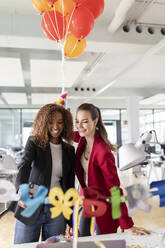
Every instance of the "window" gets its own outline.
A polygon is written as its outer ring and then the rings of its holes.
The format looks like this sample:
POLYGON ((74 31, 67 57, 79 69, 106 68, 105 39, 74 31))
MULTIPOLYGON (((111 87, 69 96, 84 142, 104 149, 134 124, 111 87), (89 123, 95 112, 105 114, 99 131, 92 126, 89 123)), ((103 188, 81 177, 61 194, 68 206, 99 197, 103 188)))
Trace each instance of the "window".
POLYGON ((140 134, 150 130, 154 129, 153 114, 153 110, 151 109, 147 110, 141 110, 139 111, 140 119, 140 134))
POLYGON ((0 146, 4 148, 19 147, 21 146, 21 142, 20 117, 20 109, 0 109, 0 146))
POLYGON ((164 143, 165 141, 165 110, 161 109, 157 110, 159 109, 155 110, 154 111, 154 128, 156 132, 158 140, 158 142, 164 143))
POLYGON ((125 110, 121 110, 121 133, 122 145, 126 144, 127 142, 128 144, 128 124, 127 111, 125 110))
POLYGON ((30 134, 31 134, 33 122, 35 118, 38 111, 38 109, 22 109, 22 138, 23 146, 25 146, 27 140, 30 134))

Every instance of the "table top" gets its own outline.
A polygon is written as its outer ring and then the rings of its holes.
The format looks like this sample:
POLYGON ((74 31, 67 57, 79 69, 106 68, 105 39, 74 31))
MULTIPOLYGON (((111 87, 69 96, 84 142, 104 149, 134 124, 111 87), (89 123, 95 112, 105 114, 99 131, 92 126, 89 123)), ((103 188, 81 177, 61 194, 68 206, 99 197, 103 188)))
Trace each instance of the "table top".
MULTIPOLYGON (((101 241, 112 240, 126 240, 126 245, 139 245, 143 248, 153 248, 157 247, 158 248, 161 242, 163 234, 164 234, 165 230, 165 228, 161 228, 161 229, 152 230, 150 235, 133 235, 126 233, 128 232, 113 234, 99 235, 95 236, 95 238, 96 238, 101 241)), ((17 245, 11 245, 0 247, 1 248, 35 248, 38 243, 38 242, 34 243, 30 243, 17 245)), ((78 242, 90 241, 92 242, 94 238, 94 237, 88 236, 89 237, 84 237, 78 238, 78 242)), ((55 247, 55 244, 51 244, 47 246, 51 248, 55 247)), ((164 242, 164 248, 165 246, 165 240, 164 242)))

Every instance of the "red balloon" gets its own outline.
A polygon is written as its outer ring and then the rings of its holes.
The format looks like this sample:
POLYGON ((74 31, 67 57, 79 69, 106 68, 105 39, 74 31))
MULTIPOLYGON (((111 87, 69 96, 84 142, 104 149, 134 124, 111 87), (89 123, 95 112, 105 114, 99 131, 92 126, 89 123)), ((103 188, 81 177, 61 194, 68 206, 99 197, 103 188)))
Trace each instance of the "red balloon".
POLYGON ((102 13, 104 9, 104 0, 87 0, 82 2, 81 0, 82 4, 82 6, 83 6, 87 8, 91 11, 94 16, 95 19, 99 17, 102 13))
POLYGON ((77 7, 74 12, 71 18, 70 23, 69 29, 74 36, 78 38, 83 38, 87 36, 91 31, 93 29, 94 23, 94 18, 92 13, 86 8, 81 5, 82 6, 77 7))
POLYGON ((45 36, 51 40, 55 40, 57 39, 53 39, 55 38, 47 31, 43 29, 43 32, 45 36))
POLYGON ((65 36, 66 32, 66 23, 65 19, 62 14, 56 11, 48 11, 43 15, 41 25, 44 33, 49 39, 58 41, 62 39, 65 36))
POLYGON ((78 5, 83 3, 83 2, 87 0, 73 0, 77 5, 78 3, 78 5))

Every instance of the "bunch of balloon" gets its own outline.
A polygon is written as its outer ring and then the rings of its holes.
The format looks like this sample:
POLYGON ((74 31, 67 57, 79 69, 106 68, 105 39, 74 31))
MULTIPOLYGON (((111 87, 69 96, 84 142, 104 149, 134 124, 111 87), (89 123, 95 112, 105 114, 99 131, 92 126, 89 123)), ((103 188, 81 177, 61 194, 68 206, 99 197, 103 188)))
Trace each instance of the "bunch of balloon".
POLYGON ((102 13, 104 9, 104 0, 31 0, 32 4, 37 10, 41 14, 43 14, 42 21, 41 25, 44 33, 50 40, 53 40, 59 43, 63 49, 65 57, 70 58, 74 58, 80 56, 84 51, 86 47, 86 38, 88 34, 93 30, 94 24, 95 19, 99 17, 102 13))

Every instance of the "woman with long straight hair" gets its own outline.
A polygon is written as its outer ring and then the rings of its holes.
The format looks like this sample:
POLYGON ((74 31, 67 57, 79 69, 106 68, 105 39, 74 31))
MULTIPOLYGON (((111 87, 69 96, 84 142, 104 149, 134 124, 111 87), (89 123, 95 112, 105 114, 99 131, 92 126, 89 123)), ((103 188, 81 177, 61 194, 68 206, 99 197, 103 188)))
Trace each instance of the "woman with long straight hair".
MULTIPOLYGON (((117 150, 115 146, 111 144, 108 138, 106 130, 103 123, 100 110, 92 104, 84 103, 78 107, 76 115, 76 125, 78 132, 75 133, 75 139, 78 143, 76 154, 76 174, 80 183, 82 190, 83 190, 87 187, 92 187, 96 188, 103 194, 108 196, 110 193, 110 189, 114 186, 120 187, 120 183, 115 163, 115 159, 112 152, 117 150)), ((123 229, 127 229, 136 234, 149 234, 149 232, 142 228, 135 227, 133 221, 128 215, 127 207, 125 203, 121 203, 121 216, 118 220, 112 218, 112 212, 111 205, 107 202, 107 210, 105 214, 100 217, 96 217, 97 229, 96 227, 97 234, 105 234, 118 232, 116 231, 119 226, 123 229)), ((80 232, 80 236, 90 236, 90 219, 88 218, 81 217, 79 230, 80 232)), ((120 194, 123 194, 122 189, 120 194)))

